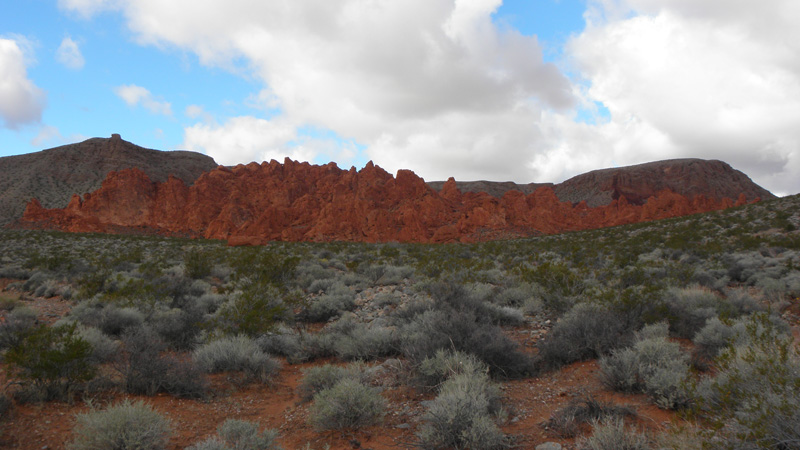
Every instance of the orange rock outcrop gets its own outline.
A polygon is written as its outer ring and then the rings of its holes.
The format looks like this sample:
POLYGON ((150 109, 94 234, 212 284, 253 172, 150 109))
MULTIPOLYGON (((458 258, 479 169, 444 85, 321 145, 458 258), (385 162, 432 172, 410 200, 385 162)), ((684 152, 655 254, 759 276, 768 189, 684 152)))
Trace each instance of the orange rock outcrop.
POLYGON ((36 199, 30 201, 17 227, 46 228, 72 232, 153 233, 227 240, 232 245, 260 245, 272 241, 441 242, 469 242, 598 228, 666 218, 726 208, 747 202, 743 195, 736 200, 709 198, 699 195, 689 198, 667 189, 658 192, 640 205, 630 204, 623 196, 604 206, 589 208, 585 202, 573 203, 560 201, 551 187, 540 187, 529 195, 509 190, 500 199, 484 193, 461 193, 451 177, 438 193, 410 170, 400 170, 395 177, 370 162, 361 171, 340 169, 334 164, 319 166, 286 160, 283 164, 273 161, 226 168, 221 166, 202 175, 189 187, 173 176, 163 183, 152 182, 140 169, 128 169, 109 173, 100 189, 82 198, 75 195, 65 209, 44 209, 36 199))

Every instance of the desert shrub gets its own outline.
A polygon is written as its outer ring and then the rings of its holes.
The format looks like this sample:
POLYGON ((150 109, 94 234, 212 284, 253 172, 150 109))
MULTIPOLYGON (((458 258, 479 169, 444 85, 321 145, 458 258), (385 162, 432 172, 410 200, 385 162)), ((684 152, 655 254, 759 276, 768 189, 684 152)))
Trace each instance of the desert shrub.
POLYGON ((92 379, 96 372, 96 366, 91 359, 92 350, 91 345, 80 337, 75 324, 52 326, 41 325, 25 331, 21 340, 7 350, 4 360, 9 364, 11 374, 22 381, 29 390, 24 393, 38 400, 45 400, 68 397, 73 389, 79 385, 92 379))
POLYGON ((662 301, 666 308, 671 332, 678 337, 690 339, 704 326, 707 320, 718 315, 723 306, 721 300, 711 292, 698 288, 689 288, 685 289, 671 288, 666 291, 662 297, 662 301))
POLYGON ((216 313, 216 319, 215 326, 224 333, 232 335, 243 334, 255 337, 272 330, 276 324, 290 316, 290 305, 285 301, 285 297, 278 288, 268 285, 260 285, 252 284, 242 290, 237 292, 221 305, 216 313))
POLYGON ((120 347, 120 343, 110 338, 97 328, 84 326, 78 326, 77 331, 78 336, 90 344, 91 348, 91 360, 98 364, 105 363, 113 360, 119 351, 120 347))
POLYGON ((211 373, 227 371, 237 371, 245 373, 249 378, 265 382, 271 379, 280 368, 280 363, 263 352, 254 340, 244 335, 239 335, 232 337, 227 337, 207 343, 195 350, 193 357, 197 364, 206 371, 211 373))
POLYGON ((483 362, 479 360, 473 355, 463 352, 440 349, 436 352, 434 356, 426 358, 415 368, 416 375, 415 384, 424 389, 429 389, 438 390, 441 384, 450 377, 458 374, 469 373, 486 373, 489 369, 483 362))
POLYGON ((662 323, 645 327, 638 335, 635 344, 629 348, 615 350, 610 356, 604 357, 600 360, 601 378, 606 385, 613 389, 625 392, 644 392, 650 395, 659 406, 672 409, 687 406, 690 397, 685 387, 688 371, 688 357, 681 349, 679 344, 667 340, 667 325, 662 323))
POLYGON ((611 311, 604 307, 593 303, 580 303, 574 307, 559 320, 543 341, 539 345, 539 359, 543 369, 553 369, 577 361, 599 357, 628 341, 631 330, 627 329, 619 317, 611 311))
POLYGON ((6 320, 0 324, 0 351, 14 346, 19 344, 21 340, 25 337, 27 332, 37 324, 36 311, 26 307, 16 307, 6 316, 6 320))
POLYGON ((341 285, 337 285, 332 287, 324 294, 312 299, 310 303, 301 315, 301 319, 312 322, 323 322, 340 315, 344 312, 349 311, 355 308, 355 292, 341 285))
POLYGON ((532 362, 528 356, 519 351, 518 345, 507 337, 500 328, 489 323, 478 321, 474 312, 466 311, 428 310, 417 316, 400 330, 400 345, 402 353, 416 362, 420 362, 426 358, 434 356, 439 349, 451 349, 471 353, 487 364, 492 374, 497 376, 512 377, 522 376, 532 371, 532 362))
POLYGON ((423 417, 424 423, 420 426, 419 436, 421 447, 434 449, 441 448, 458 448, 491 449, 502 448, 506 446, 505 436, 495 423, 493 417, 501 412, 499 389, 489 379, 485 373, 464 373, 454 375, 442 384, 438 395, 432 402, 423 417))
POLYGON ((644 435, 639 433, 626 430, 623 420, 618 417, 595 423, 592 434, 589 438, 581 440, 578 445, 578 449, 583 450, 650 450, 649 439, 644 435))
POLYGON ((547 428, 562 438, 573 438, 580 434, 584 426, 598 421, 607 420, 613 418, 622 418, 626 416, 635 416, 635 412, 631 407, 613 405, 613 403, 600 401, 591 396, 586 396, 580 398, 571 400, 566 406, 555 411, 551 416, 546 423, 547 428))
POLYGON ((396 353, 396 336, 392 329, 375 325, 369 325, 356 321, 353 315, 348 313, 344 315, 338 320, 327 327, 320 334, 328 337, 332 343, 332 350, 335 355, 344 360, 371 360, 396 353))
POLYGON ((722 447, 737 448, 796 448, 800 443, 800 359, 791 336, 787 336, 773 326, 766 314, 756 314, 746 326, 747 343, 729 347, 717 357, 717 376, 701 381, 697 391, 700 409, 713 423, 723 443, 722 447))
POLYGON ((103 410, 77 415, 77 424, 73 432, 75 437, 69 445, 70 450, 158 450, 166 448, 171 432, 169 420, 141 401, 133 402, 127 400, 103 410))
POLYGON ((304 377, 298 388, 302 400, 309 401, 318 393, 326 389, 331 388, 343 379, 350 379, 355 380, 363 384, 367 384, 369 380, 369 376, 366 367, 361 363, 352 363, 346 366, 338 366, 327 364, 321 366, 317 366, 304 370, 304 377))
POLYGON ((378 423, 384 414, 386 403, 376 388, 365 385, 356 380, 349 378, 343 378, 330 388, 322 390, 315 395, 311 411, 310 422, 316 429, 320 430, 350 428, 357 428, 378 423))
POLYGON ((210 254, 196 247, 193 247, 185 252, 183 259, 184 268, 187 276, 193 279, 201 279, 209 276, 214 264, 213 260, 210 254))
POLYGON ((198 340, 203 320, 203 311, 193 302, 182 308, 159 309, 150 316, 148 323, 170 347, 180 350, 184 350, 189 349, 195 346, 198 340))
POLYGON ((123 377, 124 390, 133 394, 153 395, 159 392, 164 392, 180 397, 196 398, 203 397, 208 389, 208 382, 205 376, 198 366, 192 361, 185 361, 173 356, 162 354, 166 346, 156 333, 147 327, 142 327, 125 332, 122 338, 125 351, 119 355, 114 365, 123 377))
POLYGON ((217 433, 219 437, 211 437, 200 443, 191 446, 188 450, 279 450, 281 447, 275 442, 278 435, 277 431, 269 429, 259 433, 258 424, 253 422, 235 419, 228 419, 217 427, 217 433))
POLYGON ((144 315, 136 309, 131 307, 120 308, 110 305, 102 309, 102 313, 96 326, 102 330, 106 334, 112 336, 121 336, 127 329, 136 328, 142 325, 144 321, 144 315))

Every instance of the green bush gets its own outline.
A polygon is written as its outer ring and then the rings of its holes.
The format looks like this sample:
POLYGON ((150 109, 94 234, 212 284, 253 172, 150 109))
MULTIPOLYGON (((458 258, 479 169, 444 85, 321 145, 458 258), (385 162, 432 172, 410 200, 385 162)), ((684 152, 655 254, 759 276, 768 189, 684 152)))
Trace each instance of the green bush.
POLYGON ((91 345, 80 337, 75 324, 52 326, 41 325, 27 330, 21 340, 7 350, 5 360, 9 365, 9 370, 12 376, 21 380, 32 389, 29 393, 39 400, 47 400, 67 397, 73 388, 92 379, 96 372, 96 366, 91 361, 92 351, 91 345))
POLYGON ((265 382, 269 381, 280 369, 280 363, 263 352, 254 340, 244 335, 239 335, 232 337, 226 337, 206 344, 195 350, 193 357, 197 364, 206 371, 212 373, 227 371, 237 371, 245 373, 250 378, 265 382))
POLYGON ((282 448, 275 442, 278 434, 277 431, 269 429, 262 432, 259 432, 257 423, 235 419, 228 419, 220 425, 217 430, 218 437, 212 437, 190 447, 186 450, 278 450, 282 448))
POLYGON ((169 420, 141 401, 132 403, 127 400, 103 410, 77 415, 77 424, 73 432, 75 437, 69 445, 70 450, 157 450, 166 449, 171 433, 169 420))
POLYGON ((243 334, 253 337, 269 332, 282 320, 288 317, 290 310, 285 297, 278 288, 270 285, 261 285, 253 284, 236 293, 220 306, 216 313, 216 325, 225 334, 243 334))
POLYGON ((318 430, 353 428, 377 424, 383 416, 386 408, 386 402, 376 388, 365 385, 354 379, 343 378, 330 388, 322 390, 315 395, 310 418, 311 424, 318 430))

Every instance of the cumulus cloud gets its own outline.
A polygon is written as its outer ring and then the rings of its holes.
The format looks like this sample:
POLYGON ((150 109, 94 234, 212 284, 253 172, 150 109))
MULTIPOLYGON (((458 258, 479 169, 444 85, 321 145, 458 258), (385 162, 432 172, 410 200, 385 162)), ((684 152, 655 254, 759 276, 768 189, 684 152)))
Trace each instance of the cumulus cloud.
MULTIPOLYGON (((800 16, 800 4, 791 0, 764 0, 755 8, 745 0, 712 0, 701 2, 686 0, 605 0, 593 2, 587 17, 589 22, 585 31, 569 43, 567 50, 588 84, 586 95, 590 100, 601 102, 610 110, 610 122, 590 129, 612 152, 617 163, 624 164, 671 157, 699 157, 722 159, 743 170, 770 189, 783 193, 800 191, 797 169, 800 165, 800 81, 800 64, 795 56, 800 52, 800 33, 795 25, 800 16), (649 146, 643 147, 629 136, 638 136, 649 146)), ((561 128, 566 145, 574 148, 580 141, 581 128, 568 124, 561 128)))
POLYGON ((233 165, 255 161, 259 162, 274 159, 281 161, 288 156, 294 160, 307 161, 313 159, 313 154, 306 149, 290 146, 291 142, 297 137, 294 126, 284 121, 270 121, 244 116, 232 118, 222 125, 208 124, 196 124, 185 129, 183 148, 190 150, 202 152, 212 157, 217 163, 225 165, 233 165))
POLYGON ((185 129, 186 144, 223 154, 227 138, 236 144, 220 161, 241 162, 299 148, 310 158, 326 152, 325 145, 298 143, 299 127, 317 127, 365 146, 367 155, 390 171, 410 167, 429 180, 448 176, 521 181, 558 181, 589 169, 678 157, 720 158, 753 176, 756 181, 777 192, 800 192, 800 65, 800 3, 795 0, 761 0, 755 8, 751 0, 587 0, 586 29, 574 36, 564 49, 565 61, 575 75, 571 81, 556 65, 544 63, 538 39, 494 24, 491 16, 502 0, 295 0, 289 3, 255 0, 204 1, 182 0, 59 0, 62 7, 87 16, 102 10, 119 9, 140 44, 175 47, 195 53, 202 63, 250 73, 263 81, 262 91, 248 99, 273 114, 274 120, 239 117, 220 125, 206 123, 185 129), (591 124, 580 122, 578 110, 597 103, 606 106, 609 115, 591 124), (237 142, 234 130, 244 133, 237 142))
POLYGON ((69 37, 65 37, 62 41, 56 52, 56 57, 57 61, 69 69, 78 70, 84 67, 85 63, 85 60, 81 52, 77 42, 69 37))
POLYGON ((152 94, 149 90, 143 87, 132 84, 130 85, 123 85, 114 89, 115 93, 130 106, 135 106, 140 105, 154 114, 172 115, 171 104, 156 98, 152 94))
POLYGON ((28 77, 26 63, 27 59, 18 41, 11 39, 0 38, 0 118, 2 126, 11 129, 17 129, 22 125, 41 121, 42 112, 46 103, 46 95, 44 91, 33 83, 28 77))
MULTIPOLYGON (((222 7, 220 2, 138 0, 119 3, 139 43, 176 46, 196 53, 204 64, 232 67, 241 62, 264 82, 264 89, 250 101, 261 103, 264 109, 280 111, 284 122, 330 130, 348 142, 353 140, 367 147, 371 158, 391 171, 406 166, 429 178, 443 174, 455 165, 465 168, 459 176, 481 173, 483 178, 508 178, 513 176, 528 178, 518 170, 521 148, 530 149, 532 144, 519 145, 525 138, 536 135, 536 111, 542 108, 565 111, 573 107, 576 101, 571 84, 555 65, 544 62, 538 39, 494 26, 491 16, 501 0, 435 0, 377 1, 369 0, 266 2, 258 0, 232 0, 222 7), (452 147, 435 149, 416 145, 436 141, 452 147), (508 146, 493 148, 490 157, 483 153, 489 141, 508 146), (463 155, 456 165, 444 155, 463 155), (494 172, 481 172, 491 160, 494 172)), ((86 14, 98 8, 94 3, 83 7, 74 1, 61 5, 86 14)))

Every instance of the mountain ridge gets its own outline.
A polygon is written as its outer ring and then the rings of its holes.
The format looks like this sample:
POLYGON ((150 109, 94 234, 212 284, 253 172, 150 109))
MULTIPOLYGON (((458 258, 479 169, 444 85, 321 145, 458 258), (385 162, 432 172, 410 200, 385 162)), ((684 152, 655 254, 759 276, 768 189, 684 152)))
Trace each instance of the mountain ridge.
POLYGON ((98 189, 109 172, 137 166, 156 181, 166 181, 171 174, 191 184, 200 174, 218 166, 213 159, 203 154, 187 151, 163 151, 144 148, 122 139, 118 133, 109 138, 93 138, 77 143, 65 145, 28 154, 0 157, 0 227, 19 218, 29 200, 34 196, 47 208, 64 208, 73 194, 84 194, 98 189))

